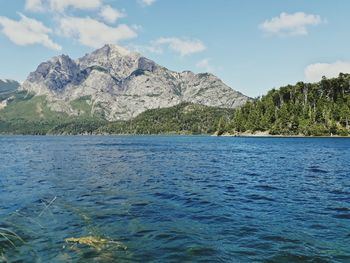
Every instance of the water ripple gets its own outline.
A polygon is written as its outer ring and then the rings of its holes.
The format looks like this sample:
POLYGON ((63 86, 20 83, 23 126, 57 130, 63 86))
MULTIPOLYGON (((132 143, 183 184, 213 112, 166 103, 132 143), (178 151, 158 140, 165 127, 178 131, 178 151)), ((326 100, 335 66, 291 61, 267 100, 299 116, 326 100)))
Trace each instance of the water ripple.
POLYGON ((317 139, 177 137, 30 137, 0 137, 0 227, 10 229, 25 239, 25 244, 15 240, 16 250, 4 239, 0 239, 0 256, 8 258, 10 262, 277 262, 350 262, 350 161, 350 139, 317 139), (64 242, 65 238, 91 236, 122 243, 126 250, 107 245, 97 249, 79 244, 72 245, 64 242))

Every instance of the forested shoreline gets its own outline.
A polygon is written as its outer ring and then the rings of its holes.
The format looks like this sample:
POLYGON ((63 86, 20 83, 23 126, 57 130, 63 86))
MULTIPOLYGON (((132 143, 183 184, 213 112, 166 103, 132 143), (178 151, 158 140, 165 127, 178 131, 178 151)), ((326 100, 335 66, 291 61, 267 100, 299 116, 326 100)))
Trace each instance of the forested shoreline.
MULTIPOLYGON (((195 134, 239 135, 256 134, 290 136, 348 136, 350 132, 350 74, 340 74, 339 77, 330 79, 324 78, 319 83, 307 83, 299 82, 294 85, 290 85, 269 91, 266 95, 248 102, 242 107, 236 110, 211 107, 186 103, 181 104, 173 107, 149 110, 128 121, 108 122, 100 117, 85 113, 80 116, 72 117, 59 115, 42 106, 42 116, 38 118, 32 116, 36 112, 30 107, 37 107, 37 102, 33 103, 33 98, 39 101, 37 97, 18 95, 14 96, 15 99, 9 100, 9 106, 0 111, 0 134, 30 134, 35 135, 58 134, 68 134, 72 135, 83 134, 195 134), (32 115, 26 114, 32 110, 32 115), (28 107, 23 110, 19 107, 28 107)), ((46 105, 41 100, 40 105, 46 105)))

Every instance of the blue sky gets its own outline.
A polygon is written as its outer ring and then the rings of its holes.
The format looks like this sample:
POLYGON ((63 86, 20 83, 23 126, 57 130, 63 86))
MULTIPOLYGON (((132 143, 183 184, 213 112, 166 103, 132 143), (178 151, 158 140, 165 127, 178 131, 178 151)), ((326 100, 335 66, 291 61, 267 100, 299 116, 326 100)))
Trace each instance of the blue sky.
POLYGON ((350 36, 349 32, 350 18, 350 1, 342 0, 212 0, 14 0, 0 2, 0 78, 9 78, 23 81, 31 71, 35 70, 38 64, 52 57, 64 53, 76 59, 106 43, 115 43, 128 48, 137 50, 161 65, 176 71, 191 70, 195 72, 211 71, 231 87, 253 97, 264 94, 269 89, 301 81, 315 81, 323 75, 331 77, 341 72, 350 72, 350 36))

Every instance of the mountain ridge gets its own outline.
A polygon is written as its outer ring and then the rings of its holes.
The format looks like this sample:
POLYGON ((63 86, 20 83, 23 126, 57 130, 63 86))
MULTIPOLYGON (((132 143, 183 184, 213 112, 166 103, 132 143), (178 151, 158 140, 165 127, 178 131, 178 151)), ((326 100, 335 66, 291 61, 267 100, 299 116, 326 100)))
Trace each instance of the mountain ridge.
POLYGON ((20 83, 18 81, 10 79, 0 79, 0 92, 12 90, 16 90, 20 85, 20 83))
POLYGON ((49 107, 54 111, 66 113, 70 115, 78 116, 82 112, 76 111, 70 103, 84 97, 87 104, 91 105, 91 115, 103 116, 107 121, 128 120, 149 109, 169 107, 185 102, 225 108, 237 108, 245 104, 250 98, 232 89, 211 73, 196 74, 189 71, 178 72, 172 71, 139 54, 115 45, 106 45, 101 48, 75 60, 66 55, 60 55, 40 64, 36 70, 30 74, 20 89, 24 91, 32 92, 37 96, 46 96, 49 103, 49 107))

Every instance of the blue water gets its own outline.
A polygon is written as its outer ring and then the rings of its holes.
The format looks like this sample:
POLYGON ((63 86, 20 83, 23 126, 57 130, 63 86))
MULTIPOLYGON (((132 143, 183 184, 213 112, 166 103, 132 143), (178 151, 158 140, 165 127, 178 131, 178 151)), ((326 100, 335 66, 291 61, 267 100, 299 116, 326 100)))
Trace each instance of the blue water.
POLYGON ((338 262, 350 262, 350 139, 340 139, 176 137, 0 137, 0 227, 13 231, 24 240, 11 236, 12 243, 0 236, 0 262, 338 262), (109 241, 101 247, 64 242, 66 238, 86 236, 102 238, 109 241))

